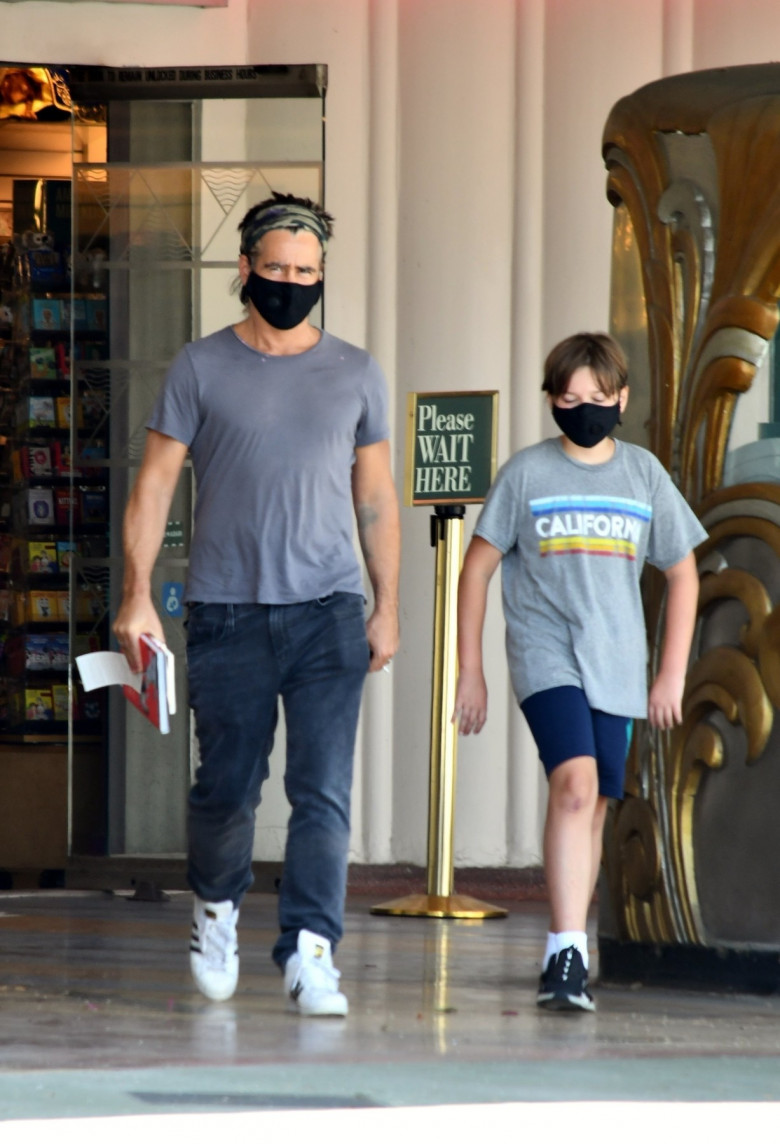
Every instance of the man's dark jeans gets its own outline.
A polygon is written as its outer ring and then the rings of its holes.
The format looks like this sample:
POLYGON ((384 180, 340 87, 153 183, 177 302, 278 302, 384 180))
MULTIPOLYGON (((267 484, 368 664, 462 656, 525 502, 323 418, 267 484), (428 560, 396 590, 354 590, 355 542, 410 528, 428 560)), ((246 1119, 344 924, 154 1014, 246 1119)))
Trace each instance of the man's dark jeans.
POLYGON ((285 788, 291 808, 279 905, 280 935, 272 955, 281 968, 297 946, 297 934, 303 927, 329 939, 335 948, 342 935, 350 824, 350 801, 355 737, 362 690, 369 663, 363 598, 353 593, 338 593, 302 604, 283 605, 206 603, 191 605, 188 622, 188 669, 190 696, 200 747, 200 763, 189 798, 189 883, 198 896, 207 901, 232 900, 237 906, 252 882, 251 865, 255 816, 263 781, 267 779, 280 695, 284 704, 287 740, 285 788))

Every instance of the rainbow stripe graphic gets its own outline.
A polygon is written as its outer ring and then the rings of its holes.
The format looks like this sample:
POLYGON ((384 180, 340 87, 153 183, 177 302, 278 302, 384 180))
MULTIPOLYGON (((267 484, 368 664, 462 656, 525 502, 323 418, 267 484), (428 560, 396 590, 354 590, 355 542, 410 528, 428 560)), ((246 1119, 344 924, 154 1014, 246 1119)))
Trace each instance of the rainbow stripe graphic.
POLYGON ((644 528, 652 519, 652 506, 631 498, 604 496, 567 495, 537 498, 529 502, 539 543, 539 551, 541 556, 581 554, 636 560, 637 548, 644 528))

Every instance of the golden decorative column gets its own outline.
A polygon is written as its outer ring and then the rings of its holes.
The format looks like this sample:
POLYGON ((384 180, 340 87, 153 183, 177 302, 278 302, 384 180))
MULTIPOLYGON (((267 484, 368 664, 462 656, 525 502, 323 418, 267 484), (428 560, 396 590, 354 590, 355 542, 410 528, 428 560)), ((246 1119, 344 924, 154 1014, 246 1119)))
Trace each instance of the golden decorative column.
MULTIPOLYGON (((630 352, 632 403, 642 414, 629 425, 629 435, 660 457, 710 533, 698 553, 701 586, 698 619, 684 700, 684 723, 669 734, 638 726, 629 762, 624 800, 611 811, 606 834, 600 933, 602 972, 606 977, 722 982, 761 989, 780 986, 776 969, 780 936, 780 864, 774 858, 777 808, 780 800, 780 576, 780 369, 773 373, 780 281, 780 65, 771 64, 686 74, 653 83, 622 99, 609 114, 602 144, 614 212, 612 330, 630 352)), ((644 587, 653 672, 658 656, 665 604, 663 578, 649 568, 644 587)))

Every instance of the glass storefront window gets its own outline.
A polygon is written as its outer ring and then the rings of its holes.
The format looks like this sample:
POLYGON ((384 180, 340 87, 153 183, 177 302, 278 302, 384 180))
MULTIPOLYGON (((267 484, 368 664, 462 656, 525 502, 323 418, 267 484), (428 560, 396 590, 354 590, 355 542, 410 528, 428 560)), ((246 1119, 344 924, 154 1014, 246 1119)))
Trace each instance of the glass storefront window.
MULTIPOLYGON (((120 600, 123 574, 121 520, 143 453, 146 423, 169 362, 184 343, 237 320, 241 312, 235 292, 239 221, 249 207, 277 190, 323 199, 324 67, 123 70, 78 67, 62 69, 73 103, 56 124, 27 126, 42 133, 38 197, 53 189, 53 166, 45 152, 58 132, 58 174, 67 208, 67 226, 56 241, 61 278, 25 295, 28 335, 40 376, 31 378, 25 355, 25 397, 53 406, 52 424, 37 423, 39 403, 27 410, 24 448, 41 442, 60 467, 40 476, 42 500, 52 505, 50 529, 35 533, 59 554, 56 590, 65 660, 71 664, 78 651, 112 648, 111 624, 120 600)), ((175 494, 152 586, 168 644, 177 658, 178 715, 162 750, 158 732, 128 709, 118 688, 84 696, 73 668, 70 695, 59 700, 58 741, 68 740, 68 833, 71 852, 170 855, 185 851, 185 805, 196 752, 187 712, 183 586, 186 579, 194 490, 189 464, 175 494)), ((5 208, 2 160, 5 123, 0 117, 0 220, 14 241, 12 212, 5 208)), ((5 531, 11 536, 13 499, 30 490, 10 476, 5 531)), ((32 584, 0 584, 10 601, 32 584)), ((19 397, 11 384, 8 397, 17 431, 19 397)), ((6 366, 11 358, 0 327, 0 346, 6 366)))

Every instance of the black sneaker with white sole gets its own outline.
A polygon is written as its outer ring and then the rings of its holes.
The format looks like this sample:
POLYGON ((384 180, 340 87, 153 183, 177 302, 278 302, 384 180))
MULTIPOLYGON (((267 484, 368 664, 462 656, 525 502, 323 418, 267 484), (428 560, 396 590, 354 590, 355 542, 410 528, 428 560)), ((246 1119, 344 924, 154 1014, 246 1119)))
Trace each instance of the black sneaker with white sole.
POLYGON ((588 989, 588 976, 580 951, 574 946, 570 946, 551 958, 541 976, 536 1005, 549 1010, 594 1012, 595 1008, 594 1000, 588 989))

